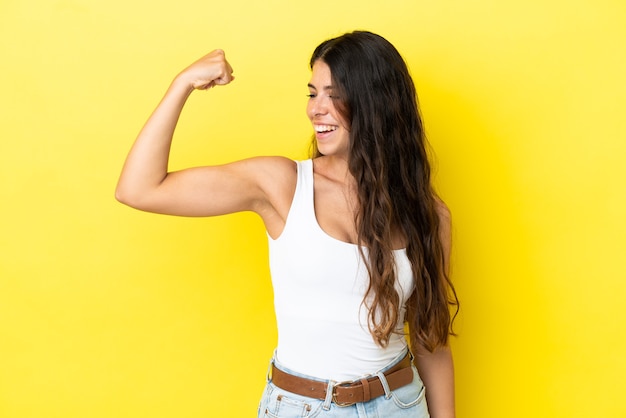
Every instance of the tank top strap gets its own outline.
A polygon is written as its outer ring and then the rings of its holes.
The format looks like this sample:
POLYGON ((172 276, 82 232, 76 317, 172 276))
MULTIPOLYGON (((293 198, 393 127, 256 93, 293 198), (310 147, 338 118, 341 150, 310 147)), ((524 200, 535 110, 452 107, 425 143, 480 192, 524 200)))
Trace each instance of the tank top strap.
POLYGON ((313 162, 310 160, 297 161, 297 183, 291 210, 292 213, 297 213, 299 220, 306 223, 306 225, 313 225, 315 221, 314 200, 314 187, 313 166, 313 162))

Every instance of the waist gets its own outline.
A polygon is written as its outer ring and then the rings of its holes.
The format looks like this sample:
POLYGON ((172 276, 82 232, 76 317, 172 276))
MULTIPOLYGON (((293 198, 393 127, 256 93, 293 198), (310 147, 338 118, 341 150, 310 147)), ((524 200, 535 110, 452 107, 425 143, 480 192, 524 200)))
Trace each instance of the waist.
POLYGON ((368 330, 361 326, 343 325, 330 326, 323 324, 305 327, 300 323, 300 329, 296 329, 291 323, 287 324, 283 323, 279 330, 277 353, 277 365, 317 379, 325 380, 346 381, 358 378, 366 374, 381 370, 401 357, 407 350, 406 340, 400 332, 392 334, 388 346, 382 348, 376 344, 368 330))
POLYGON ((282 370, 272 363, 270 381, 276 386, 282 389, 299 395, 322 400, 330 399, 339 406, 347 406, 369 401, 401 387, 410 384, 413 380, 412 356, 407 352, 405 356, 382 372, 351 381, 345 382, 324 381, 298 375, 286 370, 282 370))

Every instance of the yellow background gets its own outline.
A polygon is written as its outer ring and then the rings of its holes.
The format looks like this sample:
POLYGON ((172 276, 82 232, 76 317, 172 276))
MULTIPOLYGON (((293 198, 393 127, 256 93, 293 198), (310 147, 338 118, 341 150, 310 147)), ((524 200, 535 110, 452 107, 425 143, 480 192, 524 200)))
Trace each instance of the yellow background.
POLYGON ((304 113, 309 54, 320 41, 352 29, 368 29, 384 35, 405 55, 415 79, 429 136, 437 157, 436 183, 454 215, 453 275, 463 305, 453 346, 456 361, 458 417, 625 417, 624 380, 626 373, 626 263, 626 3, 620 0, 511 0, 263 1, 1 0, 0 11, 0 418, 171 417, 253 417, 276 338, 263 225, 250 213, 210 219, 186 219, 141 213, 120 205, 112 198, 116 179, 130 144, 176 72, 214 47, 225 49, 238 77, 231 86, 193 94, 182 118, 173 150, 172 168, 229 161, 258 154, 280 154, 304 159, 311 131, 304 113))

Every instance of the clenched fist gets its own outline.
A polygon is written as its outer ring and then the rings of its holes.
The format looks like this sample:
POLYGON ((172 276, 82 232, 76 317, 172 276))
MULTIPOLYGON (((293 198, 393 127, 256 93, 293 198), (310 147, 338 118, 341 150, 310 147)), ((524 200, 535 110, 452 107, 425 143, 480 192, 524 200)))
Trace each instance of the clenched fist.
POLYGON ((195 89, 204 90, 208 89, 217 85, 225 85, 231 82, 234 78, 232 68, 225 57, 224 51, 220 49, 216 49, 198 60, 189 66, 180 73, 177 78, 183 81, 195 89))

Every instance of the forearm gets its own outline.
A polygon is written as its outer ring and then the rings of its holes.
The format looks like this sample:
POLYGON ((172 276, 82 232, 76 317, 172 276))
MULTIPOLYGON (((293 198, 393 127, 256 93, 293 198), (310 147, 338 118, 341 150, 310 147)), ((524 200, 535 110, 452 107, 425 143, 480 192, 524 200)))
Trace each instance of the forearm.
POLYGON ((157 187, 167 175, 168 162, 173 134, 183 107, 189 95, 193 90, 192 86, 177 78, 172 83, 165 95, 140 132, 126 159, 118 184, 116 192, 118 199, 123 200, 133 199, 157 187))
POLYGON ((453 361, 451 351, 449 347, 437 349, 434 353, 430 353, 425 350, 419 350, 416 354, 416 365, 426 388, 426 397, 431 418, 455 418, 454 372, 453 361))

